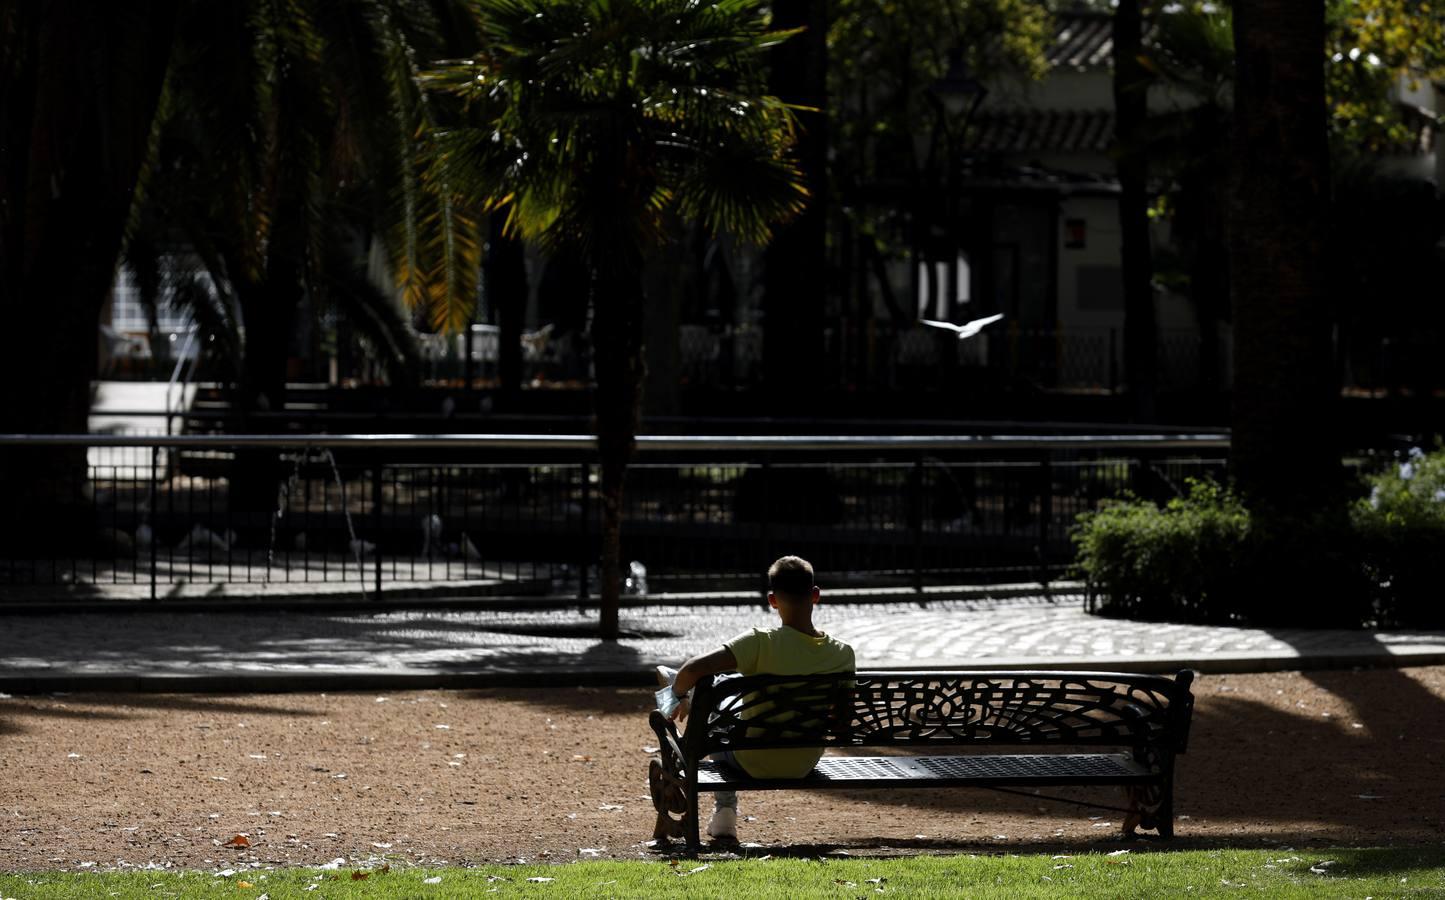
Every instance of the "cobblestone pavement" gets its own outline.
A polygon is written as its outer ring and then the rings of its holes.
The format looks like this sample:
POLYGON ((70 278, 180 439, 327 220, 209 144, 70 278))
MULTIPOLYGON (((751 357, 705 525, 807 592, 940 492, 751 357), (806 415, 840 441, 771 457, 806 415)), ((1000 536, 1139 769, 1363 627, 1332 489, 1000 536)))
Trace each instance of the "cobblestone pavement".
MULTIPOLYGON (((652 664, 676 661, 772 617, 753 605, 729 607, 646 607, 623 610, 624 639, 611 644, 594 638, 595 610, 486 611, 413 609, 383 612, 126 612, 12 616, 0 621, 5 653, 0 659, 0 690, 62 690, 71 678, 93 689, 167 686, 176 689, 246 687, 248 677, 274 687, 372 687, 388 680, 417 687, 471 677, 518 681, 546 678, 640 678, 652 664)), ((1145 623, 1099 618, 1083 613, 1078 597, 860 604, 819 608, 818 626, 854 644, 861 668, 1025 667, 1166 670, 1186 665, 1215 672, 1360 665, 1434 664, 1445 660, 1445 632, 1377 633, 1300 628, 1272 630, 1145 623)))

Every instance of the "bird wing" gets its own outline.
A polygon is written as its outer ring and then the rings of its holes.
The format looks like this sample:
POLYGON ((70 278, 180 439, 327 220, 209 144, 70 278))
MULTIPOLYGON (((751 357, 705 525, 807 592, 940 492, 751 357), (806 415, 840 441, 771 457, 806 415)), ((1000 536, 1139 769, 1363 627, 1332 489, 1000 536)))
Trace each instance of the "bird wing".
POLYGON ((955 332, 960 332, 961 326, 950 323, 932 320, 920 319, 918 323, 922 324, 945 329, 955 332))
POLYGON ((964 325, 959 329, 958 336, 961 341, 978 335, 984 327, 1003 318, 1003 314, 997 314, 973 320, 964 325))

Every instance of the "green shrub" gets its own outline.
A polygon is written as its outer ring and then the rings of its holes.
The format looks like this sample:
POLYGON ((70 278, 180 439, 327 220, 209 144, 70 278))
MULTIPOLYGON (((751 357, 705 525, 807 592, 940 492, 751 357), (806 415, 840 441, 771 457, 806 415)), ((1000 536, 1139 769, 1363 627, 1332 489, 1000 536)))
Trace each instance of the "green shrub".
POLYGON ((1163 509, 1146 500, 1106 501, 1099 510, 1082 514, 1072 537, 1078 548, 1077 564, 1085 578, 1091 606, 1107 613, 1151 619, 1222 620, 1236 619, 1241 611, 1241 579, 1246 568, 1251 530, 1250 516, 1236 495, 1210 481, 1190 480, 1187 496, 1170 501, 1163 509))
POLYGON ((1439 625, 1445 618, 1445 449, 1438 448, 1429 454, 1415 447, 1398 463, 1365 479, 1370 488, 1369 496, 1356 502, 1351 511, 1352 528, 1357 536, 1361 564, 1369 582, 1377 618, 1385 624, 1404 626, 1439 625))
POLYGON ((1073 537, 1078 549, 1076 564, 1085 580, 1090 606, 1103 613, 1146 619, 1357 627, 1362 625, 1425 627, 1445 625, 1445 448, 1429 453, 1416 449, 1364 482, 1370 491, 1344 514, 1311 522, 1259 520, 1232 492, 1211 482, 1190 482, 1188 494, 1162 507, 1140 500, 1106 501, 1098 510, 1080 515, 1073 537))

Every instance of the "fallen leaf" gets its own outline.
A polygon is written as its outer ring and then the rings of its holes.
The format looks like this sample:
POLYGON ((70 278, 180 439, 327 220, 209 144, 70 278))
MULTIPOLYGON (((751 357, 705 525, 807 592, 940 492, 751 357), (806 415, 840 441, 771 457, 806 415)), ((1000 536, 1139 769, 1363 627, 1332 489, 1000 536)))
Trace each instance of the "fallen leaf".
POLYGON ((243 834, 237 834, 223 844, 223 846, 239 848, 250 847, 251 843, 247 836, 243 834))
POLYGON ((365 880, 370 876, 371 872, 356 871, 351 872, 351 880, 356 881, 365 880))
POLYGON ((254 887, 253 883, 245 881, 237 881, 237 887, 241 889, 249 889, 254 887))

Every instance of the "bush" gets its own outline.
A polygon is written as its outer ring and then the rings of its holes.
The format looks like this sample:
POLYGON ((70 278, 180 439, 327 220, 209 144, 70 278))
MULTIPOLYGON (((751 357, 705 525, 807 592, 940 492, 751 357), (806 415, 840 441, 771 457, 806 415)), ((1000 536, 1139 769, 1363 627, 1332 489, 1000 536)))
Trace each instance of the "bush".
POLYGON ((1352 527, 1357 536, 1362 565, 1369 582, 1377 618, 1387 624, 1402 626, 1439 625, 1445 618, 1445 448, 1428 454, 1416 447, 1396 465, 1367 478, 1370 489, 1369 496, 1356 502, 1351 511, 1352 527))
POLYGON ((1082 514, 1072 537, 1078 548, 1077 564, 1084 574, 1091 607, 1106 613, 1142 618, 1197 621, 1237 619, 1243 573, 1251 532, 1249 514, 1237 496, 1211 481, 1190 480, 1187 496, 1170 501, 1163 509, 1147 500, 1105 501, 1099 510, 1082 514))
POLYGON ((1366 477, 1369 495, 1333 517, 1310 522, 1288 521, 1265 522, 1252 515, 1233 492, 1210 482, 1191 482, 1187 495, 1163 506, 1135 499, 1106 502, 1099 510, 1081 515, 1072 537, 1078 548, 1076 564, 1085 579, 1090 605, 1102 613, 1160 620, 1327 626, 1423 627, 1445 625, 1445 448, 1429 453, 1416 449, 1385 471, 1366 477))

